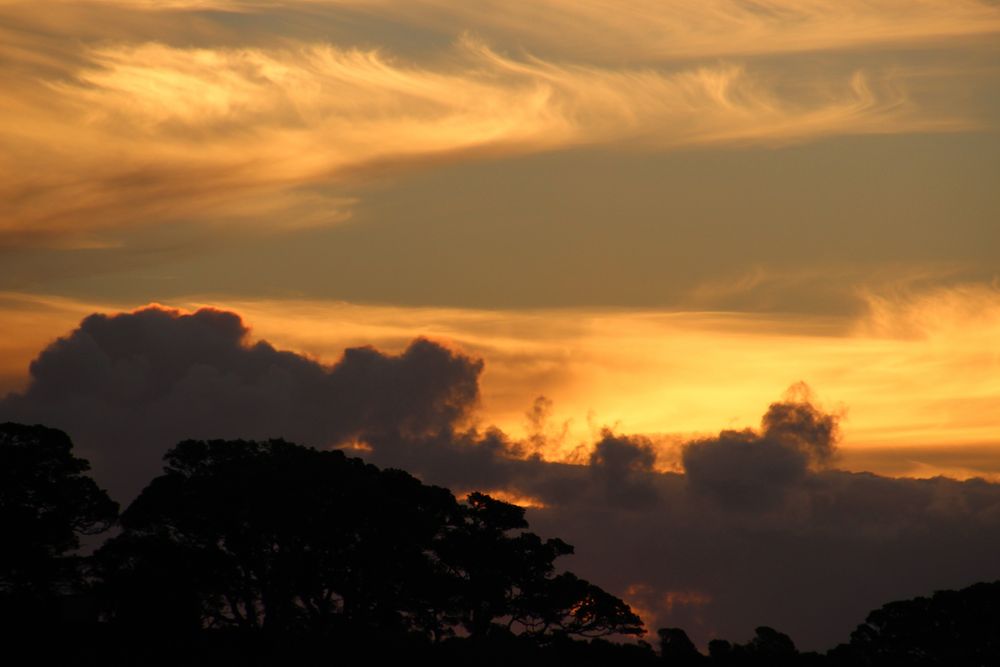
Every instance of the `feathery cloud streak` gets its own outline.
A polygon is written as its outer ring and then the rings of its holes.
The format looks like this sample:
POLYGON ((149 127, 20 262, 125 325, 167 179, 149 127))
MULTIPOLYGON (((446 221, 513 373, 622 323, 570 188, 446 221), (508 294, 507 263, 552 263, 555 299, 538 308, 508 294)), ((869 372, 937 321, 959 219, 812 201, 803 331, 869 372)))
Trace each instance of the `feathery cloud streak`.
MULTIPOLYGON (((624 3, 605 0, 485 0, 472 4, 458 0, 94 0, 88 4, 136 10, 202 11, 211 10, 239 13, 267 13, 326 12, 328 16, 345 11, 399 22, 406 25, 430 27, 448 35, 470 30, 489 34, 523 45, 602 58, 665 59, 810 51, 903 43, 925 43, 943 38, 986 35, 1000 31, 1000 9, 988 0, 759 0, 750 3, 740 0, 632 0, 624 3)), ((67 3, 73 0, 55 0, 52 4, 67 3)))
MULTIPOLYGON (((654 44, 677 42, 671 35, 707 33, 700 39, 718 46, 677 47, 693 54, 727 56, 740 42, 780 43, 785 32, 822 46, 824 40, 809 32, 833 13, 818 2, 793 11, 790 5, 674 4, 665 12, 646 2, 613 13, 600 3, 548 3, 542 8, 517 3, 492 13, 445 3, 419 3, 429 14, 391 4, 323 3, 324 11, 386 12, 405 22, 446 14, 452 22, 440 28, 459 42, 420 55, 394 56, 394 44, 355 49, 273 31, 265 44, 215 46, 212 35, 226 31, 196 10, 210 8, 237 12, 304 11, 313 3, 181 3, 172 5, 162 35, 129 37, 129 24, 102 29, 86 10, 154 13, 152 3, 111 2, 74 8, 86 39, 72 39, 72 27, 32 16, 21 3, 0 7, 11 25, 0 63, 11 83, 0 94, 0 171, 3 175, 0 245, 32 243, 82 245, 98 243, 87 232, 142 224, 187 222, 285 229, 342 222, 349 217, 357 182, 391 168, 428 166, 440 161, 504 156, 590 145, 664 151, 684 146, 798 142, 831 135, 962 130, 977 124, 957 112, 929 111, 909 101, 902 78, 888 70, 859 67, 792 73, 735 61, 667 62, 654 44), (581 41, 597 44, 596 52, 612 54, 616 44, 651 44, 650 59, 632 65, 556 53, 508 55, 504 48, 549 23, 563 42, 563 23, 579 27, 581 41), (470 35, 493 20, 504 24, 498 48, 470 35), (189 14, 206 46, 192 47, 176 24, 189 14), (620 35, 606 45, 589 33, 604 25, 596 17, 607 16, 620 35), (652 41, 624 28, 660 34, 652 41)), ((947 5, 925 1, 905 12, 900 33, 917 38, 994 31, 996 8, 971 1, 947 5)), ((895 6, 862 4, 847 14, 872 41, 894 33, 887 25, 895 6)), ((57 15, 69 6, 57 2, 48 8, 57 15)))

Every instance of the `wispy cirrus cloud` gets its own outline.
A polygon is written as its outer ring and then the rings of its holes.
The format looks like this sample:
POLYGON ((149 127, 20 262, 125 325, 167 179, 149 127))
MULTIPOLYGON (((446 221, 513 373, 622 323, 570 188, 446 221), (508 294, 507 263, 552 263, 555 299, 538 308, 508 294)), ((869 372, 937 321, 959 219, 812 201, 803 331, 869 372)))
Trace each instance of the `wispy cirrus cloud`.
POLYGON ((665 151, 694 146, 776 145, 844 135, 970 130, 989 122, 963 104, 948 104, 949 59, 922 64, 870 54, 915 47, 949 53, 984 46, 973 37, 1000 32, 1000 8, 983 0, 791 1, 787 0, 607 3, 600 0, 466 3, 453 0, 287 0, 107 0, 31 3, 7 0, 0 4, 0 70, 6 78, 0 104, 0 249, 29 246, 93 247, 120 228, 184 224, 193 229, 285 230, 339 223, 351 217, 361 181, 407 169, 429 168, 442 162, 507 157, 593 145, 619 151, 665 151), (829 53, 818 61, 798 57, 804 51, 829 53))
MULTIPOLYGON (((987 0, 846 0, 842 2, 827 0, 685 0, 666 2, 635 0, 625 3, 602 0, 485 1, 472 5, 455 0, 418 0, 409 3, 396 0, 320 0, 311 4, 307 1, 278 3, 285 7, 309 4, 344 6, 372 14, 402 14, 407 21, 446 30, 458 26, 475 26, 539 48, 544 47, 596 58, 668 59, 816 51, 908 43, 928 44, 943 38, 993 34, 1000 30, 1000 8, 987 0)), ((261 4, 235 1, 216 5, 247 9, 261 4)))
MULTIPOLYGON (((1000 31, 1000 9, 990 0, 757 0, 750 2, 739 0, 631 0, 626 3, 598 0, 485 0, 473 4, 456 0, 93 0, 85 4, 143 11, 193 11, 216 10, 237 13, 319 13, 330 16, 345 12, 453 34, 468 31, 487 33, 530 48, 550 49, 598 59, 629 58, 658 59, 812 51, 905 43, 925 44, 944 38, 986 35, 1000 31)), ((72 0, 49 0, 52 5, 69 4, 72 0)))
POLYGON ((965 118, 921 113, 892 80, 857 71, 844 80, 778 85, 738 64, 715 64, 670 71, 647 68, 611 68, 509 56, 467 36, 434 65, 404 61, 377 50, 342 49, 329 44, 297 43, 278 48, 182 48, 158 43, 110 44, 85 48, 81 62, 53 79, 22 79, 3 95, 0 171, 4 172, 2 234, 72 237, 75 232, 178 220, 227 221, 284 228, 339 222, 349 216, 351 200, 345 186, 386 168, 604 144, 661 151, 684 146, 802 141, 828 135, 962 129, 970 124, 965 118))

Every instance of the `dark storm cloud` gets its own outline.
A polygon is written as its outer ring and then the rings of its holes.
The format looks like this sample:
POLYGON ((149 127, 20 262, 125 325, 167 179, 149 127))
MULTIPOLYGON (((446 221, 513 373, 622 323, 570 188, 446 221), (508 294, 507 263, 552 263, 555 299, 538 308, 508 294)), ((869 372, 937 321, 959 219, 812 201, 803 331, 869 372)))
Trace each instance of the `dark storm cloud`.
POLYGON ((822 413, 809 403, 789 401, 772 404, 763 418, 760 433, 750 430, 721 432, 717 438, 690 442, 683 447, 682 460, 688 483, 693 489, 734 507, 754 507, 768 505, 782 500, 793 487, 805 480, 810 465, 819 466, 827 464, 834 455, 838 430, 835 417, 822 413))
POLYGON ((625 507, 647 505, 656 499, 655 487, 650 483, 648 473, 652 471, 656 458, 654 446, 649 439, 638 436, 615 435, 610 429, 603 429, 601 438, 595 445, 589 461, 593 476, 603 484, 608 502, 625 507))
POLYGON ((718 636, 745 641, 761 623, 781 628, 805 648, 824 649, 844 640, 869 611, 884 602, 1000 578, 1000 486, 980 480, 898 479, 832 469, 838 435, 837 418, 818 409, 803 397, 772 403, 756 429, 722 431, 717 437, 689 442, 682 450, 683 474, 655 470, 655 445, 644 437, 603 432, 586 465, 547 462, 537 457, 517 458, 526 447, 495 430, 485 433, 440 434, 412 441, 394 436, 371 440, 370 461, 409 469, 429 481, 460 489, 500 489, 540 503, 528 513, 534 531, 563 537, 578 548, 569 566, 641 606, 649 626, 682 626, 701 643, 718 636))
POLYGON ((447 428, 464 417, 477 401, 481 363, 427 340, 417 339, 399 356, 390 356, 371 348, 351 348, 332 368, 291 352, 278 351, 266 342, 248 343, 248 330, 236 313, 205 309, 189 315, 152 306, 131 314, 88 316, 75 331, 48 346, 30 366, 31 382, 23 394, 11 394, 0 402, 2 419, 45 424, 68 431, 82 454, 90 458, 97 478, 124 501, 141 488, 158 470, 164 450, 184 438, 282 437, 322 447, 367 434, 395 431, 410 437, 447 428))
POLYGON ((656 457, 653 444, 646 438, 639 436, 617 436, 609 429, 604 429, 601 434, 602 438, 595 444, 594 449, 590 457, 590 465, 606 470, 618 476, 632 472, 647 472, 652 470, 656 457))
POLYGON ((762 419, 762 431, 765 438, 771 439, 802 452, 812 463, 826 465, 833 457, 839 435, 837 419, 832 415, 824 414, 807 401, 792 401, 772 403, 762 419))
POLYGON ((683 462, 688 482, 691 487, 733 507, 746 507, 770 504, 781 499, 789 488, 803 479, 806 473, 807 458, 802 452, 777 441, 761 437, 750 431, 724 431, 715 439, 690 443, 684 448, 683 462))
POLYGON ((640 606, 649 627, 681 626, 701 643, 713 637, 747 640, 757 625, 770 625, 790 634, 802 648, 825 648, 843 640, 868 611, 886 602, 1000 577, 1000 486, 982 481, 896 479, 834 469, 838 423, 799 394, 770 405, 758 429, 728 430, 682 447, 683 474, 658 471, 656 442, 642 436, 603 431, 585 465, 544 461, 543 424, 523 443, 498 430, 463 429, 463 421, 476 402, 482 362, 419 339, 398 357, 367 348, 349 349, 332 368, 263 343, 249 344, 246 326, 234 313, 206 310, 187 315, 152 307, 132 314, 88 317, 74 332, 50 345, 34 362, 28 390, 0 401, 0 419, 43 423, 69 431, 81 454, 91 459, 96 476, 124 501, 156 474, 162 452, 181 438, 281 437, 319 446, 361 446, 368 462, 402 469, 457 491, 500 491, 537 501, 528 516, 536 533, 565 538, 577 551, 564 565, 640 606))

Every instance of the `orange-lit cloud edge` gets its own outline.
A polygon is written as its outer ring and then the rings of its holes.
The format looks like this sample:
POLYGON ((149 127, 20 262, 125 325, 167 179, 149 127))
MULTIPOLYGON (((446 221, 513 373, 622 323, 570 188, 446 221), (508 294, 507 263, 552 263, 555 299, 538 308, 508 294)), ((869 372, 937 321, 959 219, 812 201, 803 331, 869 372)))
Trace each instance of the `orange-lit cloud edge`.
MULTIPOLYGON (((845 320, 740 313, 595 310, 493 311, 363 305, 325 301, 179 300, 165 306, 189 311, 206 306, 237 311, 252 329, 252 336, 332 364, 347 346, 369 345, 398 352, 415 336, 428 336, 486 360, 477 425, 497 425, 517 438, 532 436, 543 443, 542 454, 550 460, 578 460, 608 425, 617 432, 648 434, 658 446, 660 469, 676 469, 677 446, 685 441, 727 429, 756 427, 763 412, 791 386, 804 381, 823 408, 841 416, 842 439, 837 467, 896 476, 1000 477, 1000 300, 996 286, 973 285, 908 295, 863 295, 868 306, 863 316, 845 320), (538 395, 549 399, 533 422, 526 415, 538 395)), ((64 299, 0 294, 0 317, 11 324, 0 338, 0 373, 6 390, 25 385, 27 363, 48 342, 69 332, 87 313, 129 310, 138 304, 96 304, 64 299)))

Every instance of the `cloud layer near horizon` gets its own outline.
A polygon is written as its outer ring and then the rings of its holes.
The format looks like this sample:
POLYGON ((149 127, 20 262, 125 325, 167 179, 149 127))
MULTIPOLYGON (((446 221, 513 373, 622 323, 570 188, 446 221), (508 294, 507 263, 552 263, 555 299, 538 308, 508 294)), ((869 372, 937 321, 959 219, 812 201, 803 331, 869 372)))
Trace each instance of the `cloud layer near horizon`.
MULTIPOLYGON (((1000 444, 1000 389, 995 342, 1000 334, 1000 291, 975 284, 945 289, 919 290, 904 287, 864 295, 864 310, 852 317, 608 309, 491 310, 367 305, 317 300, 252 300, 188 298, 171 301, 171 306, 192 312, 202 307, 236 311, 254 327, 250 338, 308 355, 324 364, 336 363, 344 348, 372 344, 392 354, 401 354, 415 335, 446 341, 488 362, 480 380, 480 423, 497 425, 514 438, 535 437, 539 428, 524 417, 536 396, 548 396, 545 457, 559 460, 598 438, 603 424, 656 437, 664 446, 752 422, 766 408, 767 400, 801 379, 817 389, 828 408, 846 417, 840 464, 848 469, 909 476, 999 477, 1000 461, 994 452, 1000 444)), ((38 350, 93 312, 112 312, 135 306, 127 302, 107 303, 0 293, 0 318, 9 323, 0 336, 0 394, 28 386, 28 366, 38 350)), ((679 465, 676 455, 660 466, 679 465)))
POLYGON ((478 401, 478 377, 483 364, 424 339, 414 340, 401 355, 385 355, 370 347, 349 348, 332 368, 292 352, 278 351, 263 340, 250 345, 241 318, 232 312, 205 309, 189 314, 154 307, 127 314, 88 316, 69 336, 56 340, 31 363, 31 383, 22 394, 11 394, 0 402, 0 413, 6 421, 41 422, 72 433, 82 454, 91 460, 98 479, 119 497, 131 498, 159 469, 163 451, 182 439, 283 437, 321 447, 343 443, 388 429, 398 434, 438 433, 461 422, 478 401))
POLYGON ((728 430, 681 445, 680 472, 665 472, 656 464, 661 452, 649 437, 604 429, 596 442, 572 461, 548 461, 536 454, 544 445, 546 404, 536 404, 537 437, 519 440, 497 430, 465 427, 476 406, 482 362, 428 340, 416 340, 399 355, 386 355, 372 348, 351 348, 332 366, 249 339, 245 325, 235 313, 206 309, 190 314, 155 307, 113 316, 91 315, 71 334, 52 343, 33 363, 29 388, 0 401, 0 420, 36 421, 67 430, 94 466, 95 477, 125 501, 155 474, 160 455, 180 438, 285 436, 314 446, 343 446, 380 465, 400 467, 457 491, 481 490, 532 503, 531 525, 542 533, 561 536, 579 548, 570 567, 637 604, 650 626, 683 626, 702 642, 716 635, 740 639, 761 623, 780 627, 808 648, 824 648, 843 639, 868 610, 888 600, 998 577, 996 558, 1000 545, 1000 486, 982 481, 896 479, 835 470, 838 420, 811 405, 802 388, 770 406, 757 429, 728 430))

